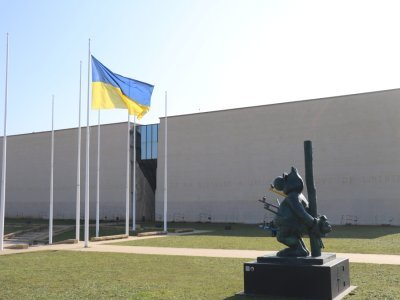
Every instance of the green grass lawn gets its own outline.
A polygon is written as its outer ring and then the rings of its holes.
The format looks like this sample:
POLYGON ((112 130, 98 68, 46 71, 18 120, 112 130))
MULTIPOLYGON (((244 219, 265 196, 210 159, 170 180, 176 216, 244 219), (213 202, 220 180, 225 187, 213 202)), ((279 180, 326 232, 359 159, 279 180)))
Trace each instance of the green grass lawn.
MULTIPOLYGON (((118 299, 164 299, 194 299, 257 300, 262 299, 235 296, 236 292, 243 290, 243 259, 193 257, 159 256, 107 253, 90 253, 59 251, 42 252, 0 256, 0 265, 1 299, 118 299)), ((374 299, 385 299, 389 300, 400 299, 400 266, 364 264, 351 264, 351 284, 359 286, 353 295, 347 296, 345 300, 374 299)), ((277 298, 261 298, 265 299, 279 299, 277 298)))
MULTIPOLYGON (((226 224, 200 223, 169 223, 167 228, 173 229, 186 227, 211 231, 206 233, 181 236, 170 236, 158 239, 151 239, 139 241, 121 242, 116 244, 122 245, 135 246, 176 247, 199 248, 232 249, 267 250, 280 250, 283 246, 272 237, 269 231, 260 229, 257 225, 235 224, 231 224, 232 230, 225 230, 226 224)), ((400 255, 400 227, 396 226, 385 227, 383 226, 334 226, 333 232, 324 239, 325 247, 324 252, 338 252, 382 254, 396 254, 400 255)), ((47 224, 48 220, 14 219, 7 219, 5 225, 5 233, 28 228, 33 225, 47 224)), ((114 226, 104 226, 100 222, 100 236, 120 234, 125 233, 124 222, 119 223, 115 223, 114 226)), ((53 238, 55 242, 67 239, 75 238, 75 229, 71 230, 53 238)), ((55 220, 54 224, 75 225, 74 220, 55 220)), ((149 228, 163 230, 151 223, 142 224, 149 228)), ((91 225, 89 235, 91 237, 95 236, 95 228, 91 225)), ((83 239, 83 224, 81 227, 81 239, 83 239)), ((305 237, 307 244, 309 240, 305 237)))
MULTIPOLYGON (((262 230, 255 225, 236 224, 232 225, 232 230, 225 230, 225 224, 169 224, 175 227, 192 227, 203 230, 211 230, 211 232, 199 234, 180 236, 170 236, 161 238, 115 243, 119 245, 134 246, 177 247, 192 248, 236 249, 263 250, 281 250, 283 246, 272 237, 268 231, 262 230)), ((333 232, 327 237, 323 239, 325 244, 324 252, 337 252, 383 254, 400 254, 400 227, 366 226, 334 226, 333 232)), ((306 243, 310 242, 305 238, 306 243)))
MULTIPOLYGON (((5 221, 5 225, 10 224, 17 225, 15 224, 33 225, 46 225, 50 224, 48 219, 44 219, 24 218, 6 218, 5 221)), ((53 225, 73 225, 75 224, 75 220, 68 219, 62 220, 58 219, 54 219, 53 223, 55 224, 53 225)))

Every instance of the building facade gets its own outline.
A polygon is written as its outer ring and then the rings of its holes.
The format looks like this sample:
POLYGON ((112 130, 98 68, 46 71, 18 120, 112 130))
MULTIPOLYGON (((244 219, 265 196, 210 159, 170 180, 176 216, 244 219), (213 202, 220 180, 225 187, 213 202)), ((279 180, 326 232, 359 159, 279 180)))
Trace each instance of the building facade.
MULTIPOLYGON (((275 203, 278 196, 269 192, 269 186, 273 179, 295 166, 304 178, 304 158, 303 141, 312 140, 314 149, 314 176, 316 185, 319 213, 327 215, 333 224, 383 224, 400 225, 400 89, 302 101, 168 117, 168 206, 167 215, 169 221, 260 223, 274 218, 257 200, 266 195, 269 202, 275 203)), ((51 131, 8 136, 7 160, 6 217, 48 218, 49 212, 51 131)), ((136 220, 163 220, 164 202, 164 164, 165 118, 161 118, 160 124, 138 126, 136 130, 136 220)), ((127 154, 127 123, 101 125, 100 206, 100 220, 125 219, 125 209, 127 154)), ((54 191, 54 217, 60 219, 75 219, 77 156, 77 128, 55 131, 54 191)), ((95 219, 97 154, 97 125, 91 128, 90 165, 90 218, 95 219)), ((82 128, 81 197, 81 218, 84 214, 85 152, 85 128, 82 128)), ((130 137, 131 157, 133 157, 133 129, 130 137)), ((132 159, 128 167, 132 173, 132 159)))
MULTIPOLYGON (((49 214, 51 154, 51 132, 34 133, 10 136, 7 139, 7 170, 5 215, 9 218, 48 218, 49 214)), ((100 221, 125 219, 126 203, 127 135, 128 137, 127 123, 101 125, 100 168, 100 221)), ((77 128, 55 131, 54 154, 54 219, 75 219, 76 213, 78 135, 77 128)), ((158 136, 148 139, 144 132, 158 129, 158 124, 137 127, 136 143, 137 147, 136 182, 136 219, 141 220, 145 219, 150 220, 154 219, 154 195, 155 189, 156 151, 149 156, 141 151, 140 145, 143 143, 152 146, 153 140, 157 140, 158 136)), ((97 191, 97 146, 98 130, 96 125, 90 128, 90 218, 95 219, 97 191)), ((81 219, 84 215, 86 148, 86 128, 82 128, 81 169, 81 183, 80 203, 81 219)), ((133 130, 130 129, 130 157, 133 158, 133 130)), ((131 196, 130 205, 130 212, 132 207, 132 181, 130 187, 131 196)), ((133 159, 129 166, 131 175, 133 159)))
MULTIPOLYGON (((297 167, 304 180, 304 140, 312 140, 314 153, 314 175, 316 186, 319 212, 328 216, 332 223, 383 224, 400 225, 400 89, 278 104, 168 117, 168 220, 259 223, 272 218, 257 200, 266 195, 269 202, 275 203, 277 196, 268 192, 269 185, 275 177, 290 171, 291 166, 297 167)), ((157 177, 158 187, 156 193, 156 218, 161 219, 163 214, 164 164, 164 131, 165 119, 161 118, 157 177)))

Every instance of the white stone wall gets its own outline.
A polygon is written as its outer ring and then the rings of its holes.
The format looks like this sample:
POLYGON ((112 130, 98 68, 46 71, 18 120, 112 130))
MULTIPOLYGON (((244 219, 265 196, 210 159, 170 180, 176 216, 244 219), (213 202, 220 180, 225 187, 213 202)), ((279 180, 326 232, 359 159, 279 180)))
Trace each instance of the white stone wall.
MULTIPOLYGON (((25 217, 48 218, 49 213, 51 141, 51 132, 35 133, 11 136, 7 137, 7 165, 6 198, 5 212, 7 217, 25 217)), ((100 218, 111 220, 117 217, 125 219, 126 150, 127 123, 105 125, 101 127, 100 199, 100 218)), ((61 219, 74 219, 76 202, 77 144, 77 129, 55 130, 54 175, 54 218, 61 219)), ((90 161, 90 218, 95 219, 96 193, 97 145, 97 125, 91 128, 90 161)), ((84 216, 86 144, 86 130, 82 127, 81 174, 81 218, 84 216)))
MULTIPOLYGON (((256 223, 272 217, 257 200, 267 193, 272 202, 276 197, 267 191, 270 182, 284 171, 289 172, 291 166, 297 167, 304 179, 304 161, 303 140, 311 139, 314 147, 314 166, 319 212, 327 215, 334 224, 340 224, 344 215, 356 215, 360 224, 387 224, 400 225, 400 89, 385 91, 271 105, 170 117, 168 119, 168 219, 172 220, 178 216, 188 221, 206 220, 209 216, 213 222, 235 222, 256 223)), ((164 117, 160 125, 159 155, 157 175, 156 214, 159 218, 163 215, 164 163, 164 117)))

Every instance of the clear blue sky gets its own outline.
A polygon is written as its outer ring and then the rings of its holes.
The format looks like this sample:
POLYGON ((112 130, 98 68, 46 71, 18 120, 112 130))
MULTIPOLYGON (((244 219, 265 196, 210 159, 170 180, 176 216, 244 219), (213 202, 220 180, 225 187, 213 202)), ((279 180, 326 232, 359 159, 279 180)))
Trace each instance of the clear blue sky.
MULTIPOLYGON (((82 124, 86 125, 87 64, 88 38, 92 39, 92 52, 99 60, 116 73, 155 85, 151 110, 142 120, 144 124, 158 122, 158 118, 164 115, 164 92, 168 90, 169 114, 173 115, 331 96, 395 88, 400 86, 400 60, 399 17, 400 5, 399 1, 358 1, 210 0, 148 0, 80 1, 76 0, 44 1, 0 0, 0 130, 3 131, 3 115, 6 32, 10 34, 8 135, 49 130, 51 126, 51 94, 56 95, 55 129, 77 127, 78 120, 79 60, 83 61, 82 124)), ((102 111, 102 123, 127 121, 126 110, 102 111)), ((91 111, 91 124, 97 124, 97 111, 91 111)))

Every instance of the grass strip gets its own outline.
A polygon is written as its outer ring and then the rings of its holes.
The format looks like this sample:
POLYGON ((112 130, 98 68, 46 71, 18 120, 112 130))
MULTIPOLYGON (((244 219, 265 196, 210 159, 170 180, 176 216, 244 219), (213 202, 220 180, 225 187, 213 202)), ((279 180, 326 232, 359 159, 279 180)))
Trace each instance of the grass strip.
MULTIPOLYGON (((170 236, 159 239, 140 240, 117 243, 115 245, 136 246, 170 247, 193 248, 230 249, 257 250, 267 250, 276 251, 285 247, 273 237, 269 236, 269 232, 260 229, 253 225, 240 225, 236 224, 232 226, 232 230, 224 230, 222 226, 214 225, 200 228, 214 231, 201 234, 197 234, 181 236, 170 236)), ((400 227, 364 226, 335 226, 333 232, 328 237, 323 239, 325 246, 324 252, 385 254, 395 254, 400 255, 400 227)), ((304 238, 306 244, 309 244, 309 238, 304 238)))
MULTIPOLYGON (((227 300, 260 299, 285 299, 274 297, 267 298, 239 297, 234 294, 243 289, 243 259, 163 256, 108 253, 90 253, 59 251, 42 252, 0 256, 0 282, 6 288, 2 289, 1 299, 108 299, 113 298, 146 300, 151 299, 179 299, 223 299, 227 300)), ((351 283, 359 287, 353 294, 345 298, 350 300, 369 299, 385 299, 389 300, 400 299, 400 266, 363 264, 351 264, 351 283)))

